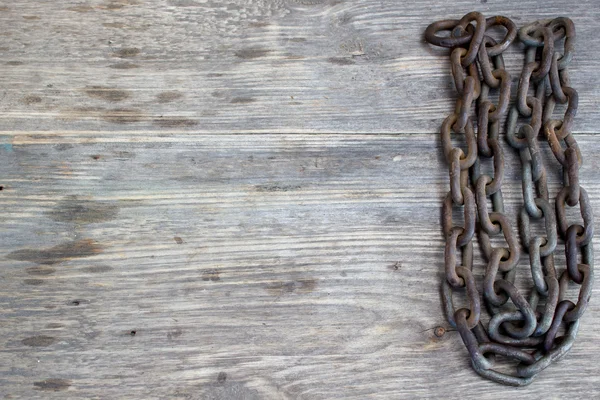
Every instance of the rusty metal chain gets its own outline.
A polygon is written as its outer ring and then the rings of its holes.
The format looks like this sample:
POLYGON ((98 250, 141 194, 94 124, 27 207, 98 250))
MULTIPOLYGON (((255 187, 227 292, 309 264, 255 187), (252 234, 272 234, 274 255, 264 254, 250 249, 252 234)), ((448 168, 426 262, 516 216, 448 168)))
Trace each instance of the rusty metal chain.
POLYGON ((454 85, 458 94, 455 111, 444 120, 441 129, 442 148, 449 166, 450 189, 443 202, 443 230, 445 237, 445 278, 442 284, 443 307, 449 324, 458 331, 470 355, 473 368, 479 375, 503 384, 521 386, 529 384, 538 373, 566 354, 574 343, 579 327, 579 320, 588 305, 593 283, 593 217, 588 195, 578 180, 582 157, 572 132, 573 120, 577 110, 578 95, 569 83, 568 66, 572 60, 576 35, 573 21, 564 17, 538 21, 518 30, 510 19, 500 16, 485 19, 481 13, 471 12, 460 19, 435 22, 426 29, 425 38, 431 44, 452 49, 450 57, 454 85), (504 175, 504 158, 500 138, 500 125, 506 119, 505 139, 520 155, 522 174, 523 206, 519 215, 520 243, 510 218, 505 214, 502 190, 504 175), (505 68, 503 53, 517 37, 525 48, 525 64, 520 75, 515 103, 510 107, 511 76, 505 68), (546 171, 538 136, 545 137, 553 154, 563 170, 563 186, 553 202, 549 194, 546 171), (533 286, 527 294, 517 289, 515 279, 522 251, 528 254, 533 286), (477 288, 474 268, 473 239, 476 233, 484 258, 482 298, 477 288), (559 232, 565 247, 566 269, 558 275, 554 257, 559 241, 559 232), (496 355, 518 362, 514 374, 499 371, 496 355), (583 224, 569 223, 565 206, 580 208, 583 224), (491 37, 490 30, 495 26, 503 26, 504 38, 498 42, 491 37), (466 307, 455 308, 453 296, 464 292, 466 307), (567 105, 562 119, 553 119, 556 104, 567 105), (465 218, 461 226, 453 222, 454 209, 460 209, 465 218), (580 291, 575 301, 568 300, 569 286, 577 286, 580 291), (481 163, 490 161, 494 171, 490 174, 482 173, 481 163), (533 223, 543 226, 543 234, 536 234, 533 223), (482 303, 490 319, 485 327, 482 303), (452 143, 462 137, 465 143, 462 147, 452 143), (491 245, 503 240, 505 245, 491 245))

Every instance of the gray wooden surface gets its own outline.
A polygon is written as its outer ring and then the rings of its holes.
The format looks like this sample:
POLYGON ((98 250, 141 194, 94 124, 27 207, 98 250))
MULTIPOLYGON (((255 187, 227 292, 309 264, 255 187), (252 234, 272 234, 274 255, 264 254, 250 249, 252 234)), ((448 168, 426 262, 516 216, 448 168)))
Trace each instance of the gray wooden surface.
MULTIPOLYGON (((428 22, 446 17, 458 17, 471 10, 510 16, 519 24, 563 14, 575 20, 579 36, 571 78, 581 97, 575 128, 585 161, 580 177, 596 210, 600 205, 598 118, 599 76, 598 3, 591 0, 565 5, 558 1, 391 1, 277 0, 59 1, 0 2, 0 186, 0 350, 0 397, 8 399, 170 399, 246 399, 549 398, 590 399, 600 393, 600 294, 596 290, 577 342, 567 358, 543 372, 530 388, 512 389, 482 380, 470 368, 467 354, 456 331, 435 338, 432 328, 445 326, 438 292, 444 244, 440 230, 440 203, 449 188, 437 132, 454 99, 445 52, 425 45, 421 35, 428 22)), ((509 212, 516 212, 521 200, 517 158, 508 152, 505 196, 509 212)), ((522 58, 515 47, 506 57, 508 69, 519 72, 522 58)), ((557 188, 554 174, 551 193, 557 188)))

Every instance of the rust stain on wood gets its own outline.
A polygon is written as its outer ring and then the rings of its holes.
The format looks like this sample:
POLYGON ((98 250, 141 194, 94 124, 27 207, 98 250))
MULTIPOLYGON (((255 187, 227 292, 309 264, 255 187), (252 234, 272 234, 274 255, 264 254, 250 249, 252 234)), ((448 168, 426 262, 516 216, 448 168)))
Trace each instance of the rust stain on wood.
POLYGON ((42 279, 24 279, 23 282, 24 284, 33 286, 37 286, 42 285, 45 281, 42 279))
POLYGON ((144 114, 140 110, 136 109, 122 108, 118 108, 116 109, 108 110, 100 115, 100 118, 108 122, 119 124, 127 124, 132 123, 139 122, 144 119, 144 114))
POLYGON ((266 49, 258 47, 255 47, 251 48, 247 48, 241 49, 235 52, 235 56, 241 59, 253 59, 263 57, 267 55, 267 54, 271 52, 271 50, 266 49))
POLYGON ((111 87, 97 86, 91 86, 84 89, 85 93, 90 97, 99 99, 104 100, 110 102, 117 102, 122 101, 130 97, 130 94, 126 91, 111 87))
POLYGON ((141 49, 133 47, 129 47, 127 48, 123 48, 116 51, 113 54, 114 57, 123 58, 130 58, 135 57, 141 53, 141 49))
POLYGON ((82 271, 92 273, 104 273, 113 270, 113 268, 109 266, 100 265, 98 266, 93 266, 87 267, 82 269, 82 271))
POLYGON ((210 269, 203 272, 202 279, 204 281, 209 281, 216 282, 220 280, 220 273, 218 270, 214 269, 210 269))
POLYGON ((272 184, 267 184, 257 185, 255 186, 255 190, 259 192, 284 192, 297 190, 301 188, 301 186, 299 185, 282 184, 278 183, 274 183, 272 184))
POLYGON ((66 390, 72 385, 70 380, 54 378, 50 378, 39 382, 33 382, 34 389, 44 391, 62 391, 66 390))
POLYGON ((105 2, 97 7, 99 9, 109 10, 111 11, 120 10, 128 6, 136 5, 140 4, 139 1, 135 0, 113 0, 105 2))
POLYGON ((119 211, 119 206, 106 202, 80 199, 76 198, 67 198, 61 201, 50 211, 45 214, 54 221, 63 222, 69 222, 81 224, 90 223, 95 223, 107 221, 115 219, 119 211))
POLYGON ((342 57, 341 57, 331 57, 327 59, 328 62, 337 65, 351 65, 356 63, 351 59, 342 57))
POLYGON ((54 268, 42 266, 36 266, 34 267, 30 267, 26 268, 26 272, 31 275, 38 276, 45 276, 53 274, 56 270, 54 268))
POLYGON ((94 10, 94 7, 87 5, 79 5, 75 6, 67 8, 68 11, 70 11, 82 13, 86 13, 94 10))
POLYGON ((251 97, 234 97, 230 102, 230 103, 235 104, 245 104, 252 103, 256 101, 256 99, 251 97))
POLYGON ((153 125, 165 128, 176 127, 192 127, 197 125, 198 121, 192 119, 186 118, 177 118, 166 117, 162 118, 158 118, 153 120, 153 125))
POLYGON ((175 91, 166 91, 160 93, 156 96, 159 103, 168 103, 181 98, 183 97, 183 94, 179 92, 175 91))
POLYGON ((42 102, 42 98, 40 96, 34 95, 27 95, 29 96, 25 96, 22 100, 22 103, 29 105, 38 104, 42 102))
POLYGON ((98 254, 102 251, 103 247, 98 244, 91 239, 83 239, 64 243, 45 249, 39 249, 27 248, 11 252, 5 257, 12 260, 33 262, 37 264, 46 265, 51 265, 60 263, 71 259, 78 258, 89 257, 98 254))
POLYGON ((39 336, 34 336, 26 338, 21 341, 23 345, 33 347, 45 347, 49 346, 53 344, 58 340, 54 337, 43 335, 37 335, 39 336))
POLYGON ((139 65, 132 63, 127 62, 123 62, 123 63, 112 64, 108 66, 109 68, 116 69, 124 70, 131 69, 139 68, 139 65))
POLYGON ((265 288, 268 293, 275 296, 280 296, 285 294, 294 293, 304 294, 312 292, 316 289, 317 285, 317 280, 313 278, 300 278, 296 280, 284 281, 277 281, 266 285, 265 288))

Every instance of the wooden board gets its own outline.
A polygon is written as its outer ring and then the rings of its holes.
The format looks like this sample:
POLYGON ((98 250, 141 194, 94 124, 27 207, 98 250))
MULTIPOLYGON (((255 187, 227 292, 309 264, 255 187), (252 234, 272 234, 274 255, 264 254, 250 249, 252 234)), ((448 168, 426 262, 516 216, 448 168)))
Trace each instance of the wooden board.
MULTIPOLYGON (((0 397, 10 399, 269 399, 524 398, 589 399, 599 392, 600 295, 596 291, 573 350, 567 358, 542 373, 532 386, 520 389, 506 388, 479 378, 470 368, 468 356, 456 331, 437 339, 432 329, 448 326, 442 314, 438 286, 442 278, 443 240, 440 230, 441 201, 448 189, 447 171, 436 133, 454 98, 445 54, 424 44, 422 30, 431 21, 477 9, 489 15, 504 13, 520 24, 539 18, 566 14, 574 19, 580 36, 570 78, 580 94, 580 108, 575 127, 585 161, 580 176, 595 209, 600 207, 598 117, 597 7, 593 0, 566 5, 530 1, 444 2, 277 0, 61 1, 25 1, 0 3, 0 51, 4 58, 0 80, 0 326, 0 397)), ((514 215, 521 201, 518 160, 507 148, 507 181, 504 192, 508 212, 514 215)), ((506 65, 517 72, 522 62, 515 48, 506 65)), ((558 176, 552 175, 551 194, 556 194, 558 176)))
MULTIPOLYGON (((144 2, 136 0, 66 1, 55 2, 27 0, 6 4, 0 12, 0 52, 4 64, 0 78, 0 123, 3 130, 113 130, 155 132, 167 130, 219 133, 279 132, 296 133, 334 132, 431 133, 438 131, 440 117, 451 111, 452 103, 446 100, 454 96, 446 50, 433 48, 424 42, 423 31, 430 22, 444 18, 459 17, 476 8, 487 15, 506 14, 520 26, 540 19, 567 14, 574 20, 578 34, 576 55, 572 65, 572 82, 581 95, 576 132, 597 133, 600 86, 598 78, 600 42, 596 31, 600 14, 596 0, 574 2, 525 0, 454 1, 450 7, 445 1, 242 0, 223 2, 212 0, 173 0, 144 2)), ((507 66, 516 78, 522 67, 522 56, 516 48, 506 56, 507 66)))
MULTIPOLYGON (((181 398, 202 399, 391 398, 457 396, 472 391, 487 398, 504 398, 515 391, 482 380, 470 369, 467 354, 456 331, 437 339, 431 329, 447 325, 442 314, 438 286, 443 268, 443 239, 439 228, 440 202, 447 188, 438 139, 433 135, 208 135, 120 137, 102 133, 94 136, 57 132, 47 135, 15 135, 12 152, 2 151, 5 183, 0 205, 3 212, 1 252, 4 256, 0 290, 4 316, 1 330, 4 361, 0 367, 0 392, 19 398, 181 398)), ((595 300, 584 318, 579 340, 568 358, 544 372, 533 385, 517 393, 535 397, 543 392, 561 398, 573 393, 584 398, 600 389, 598 374, 600 306, 595 300)), ((581 179, 592 195, 593 208, 600 205, 597 177, 599 142, 593 134, 577 136, 586 157, 581 179)), ((508 152, 509 173, 504 196, 511 213, 521 202, 515 156, 508 152)), ((484 270, 479 260, 478 277, 484 270)))

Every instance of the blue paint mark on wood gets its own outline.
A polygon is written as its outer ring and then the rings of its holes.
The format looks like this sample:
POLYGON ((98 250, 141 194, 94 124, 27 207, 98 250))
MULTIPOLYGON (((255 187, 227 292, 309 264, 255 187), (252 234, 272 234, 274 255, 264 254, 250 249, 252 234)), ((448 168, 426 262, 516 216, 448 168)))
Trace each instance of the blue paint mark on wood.
POLYGON ((13 151, 13 147, 11 142, 12 140, 12 136, 8 136, 5 135, 1 136, 0 137, 0 149, 2 149, 7 152, 11 152, 13 151))

